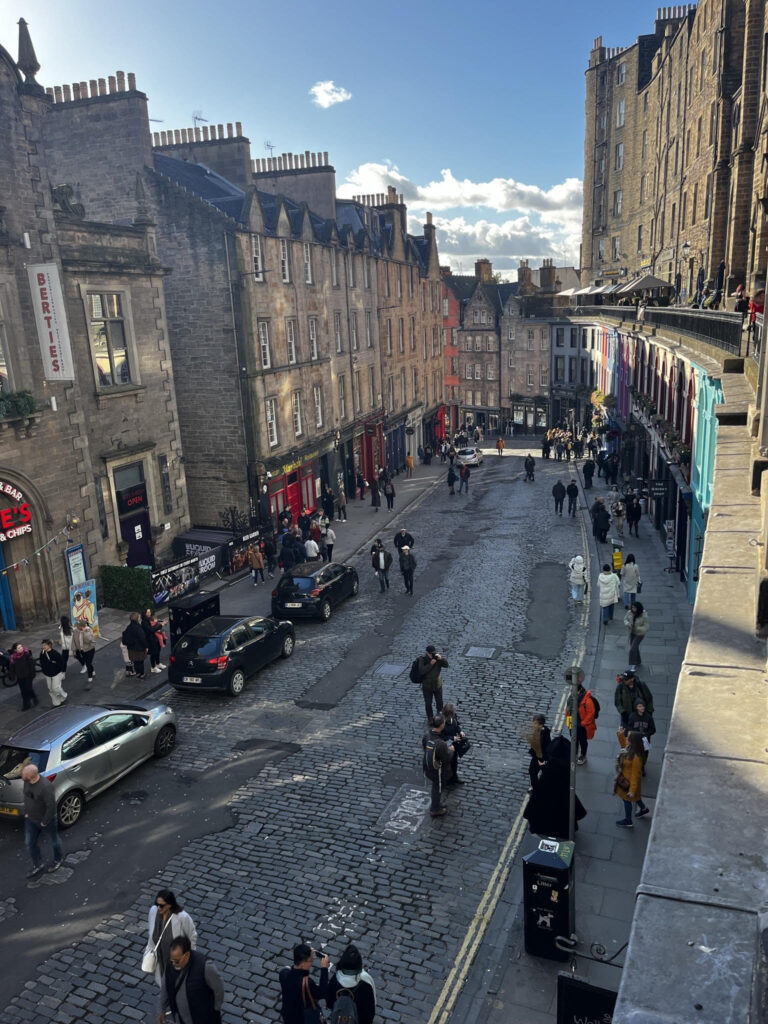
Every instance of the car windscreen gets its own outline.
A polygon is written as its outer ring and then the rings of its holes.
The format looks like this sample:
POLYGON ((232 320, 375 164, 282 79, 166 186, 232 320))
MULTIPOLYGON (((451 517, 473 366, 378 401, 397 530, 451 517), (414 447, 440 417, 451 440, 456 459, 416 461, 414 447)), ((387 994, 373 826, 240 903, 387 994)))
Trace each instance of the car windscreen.
POLYGON ((458 452, 459 456, 463 457, 474 456, 476 451, 473 449, 463 449, 458 452))
POLYGON ((176 646, 173 653, 176 658, 187 659, 199 658, 203 659, 218 656, 221 636, 198 636, 194 634, 183 636, 176 646))
POLYGON ((48 751, 42 750, 34 750, 27 747, 19 747, 2 745, 0 749, 0 777, 9 780, 20 779, 23 768, 32 763, 41 771, 45 769, 48 759, 48 751))
POLYGON ((316 588, 317 584, 314 578, 310 577, 284 577, 282 584, 281 589, 287 589, 295 593, 304 594, 309 594, 312 590, 316 588))

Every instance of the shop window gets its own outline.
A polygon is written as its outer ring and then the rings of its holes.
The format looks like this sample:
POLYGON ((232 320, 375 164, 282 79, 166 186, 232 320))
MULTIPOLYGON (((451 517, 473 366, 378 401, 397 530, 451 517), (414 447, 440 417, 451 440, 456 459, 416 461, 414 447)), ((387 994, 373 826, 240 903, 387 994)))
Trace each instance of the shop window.
POLYGON ((126 327, 123 311, 123 299, 120 293, 92 293, 88 295, 89 334, 98 387, 106 387, 123 385, 135 382, 132 373, 127 342, 126 327))

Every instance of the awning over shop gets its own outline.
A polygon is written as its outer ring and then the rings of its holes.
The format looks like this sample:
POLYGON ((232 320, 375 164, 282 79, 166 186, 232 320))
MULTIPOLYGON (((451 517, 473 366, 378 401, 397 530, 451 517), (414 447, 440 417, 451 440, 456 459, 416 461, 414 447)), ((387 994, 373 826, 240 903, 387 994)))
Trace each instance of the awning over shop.
POLYGON ((670 283, 650 274, 646 274, 636 279, 620 290, 624 293, 639 290, 650 290, 662 288, 670 289, 673 287, 670 283))
POLYGON ((586 287, 573 292, 574 295, 577 296, 590 294, 592 288, 586 287))
POLYGON ((577 293, 573 287, 557 293, 560 296, 571 296, 577 293))

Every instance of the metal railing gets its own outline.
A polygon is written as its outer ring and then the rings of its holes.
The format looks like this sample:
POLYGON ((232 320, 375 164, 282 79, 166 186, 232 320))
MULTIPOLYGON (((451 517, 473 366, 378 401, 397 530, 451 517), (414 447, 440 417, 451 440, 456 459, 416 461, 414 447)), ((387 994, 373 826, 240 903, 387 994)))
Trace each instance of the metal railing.
POLYGON ((563 310, 563 315, 570 316, 597 317, 606 317, 611 319, 624 320, 635 320, 635 308, 627 306, 622 307, 607 305, 601 305, 599 306, 581 306, 573 307, 563 310))
POLYGON ((743 318, 741 314, 692 309, 681 309, 646 307, 643 312, 643 321, 648 324, 692 337, 705 342, 735 355, 739 355, 741 350, 743 318))

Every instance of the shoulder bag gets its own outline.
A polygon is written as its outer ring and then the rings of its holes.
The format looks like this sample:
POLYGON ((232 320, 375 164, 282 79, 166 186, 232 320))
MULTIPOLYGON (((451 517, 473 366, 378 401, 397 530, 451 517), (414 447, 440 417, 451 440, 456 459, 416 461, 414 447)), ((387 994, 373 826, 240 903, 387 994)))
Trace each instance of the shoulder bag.
POLYGON ((312 996, 309 983, 309 976, 305 976, 302 980, 302 1001, 304 1013, 304 1024, 326 1024, 324 1015, 312 996))
POLYGON ((173 915, 169 914, 168 920, 165 924, 156 943, 151 948, 148 946, 143 956, 141 966, 141 970, 146 973, 153 974, 157 967, 157 951, 164 932, 170 923, 173 915))

